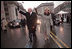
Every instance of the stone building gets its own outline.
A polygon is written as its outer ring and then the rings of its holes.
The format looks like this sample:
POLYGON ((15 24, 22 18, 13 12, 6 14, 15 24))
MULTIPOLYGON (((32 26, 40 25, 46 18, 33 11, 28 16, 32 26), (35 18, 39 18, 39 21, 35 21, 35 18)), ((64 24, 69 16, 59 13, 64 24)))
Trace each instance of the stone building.
POLYGON ((50 3, 43 3, 39 5, 36 9, 37 9, 38 14, 43 14, 44 13, 44 9, 47 8, 53 13, 54 13, 54 3, 52 2, 50 3))

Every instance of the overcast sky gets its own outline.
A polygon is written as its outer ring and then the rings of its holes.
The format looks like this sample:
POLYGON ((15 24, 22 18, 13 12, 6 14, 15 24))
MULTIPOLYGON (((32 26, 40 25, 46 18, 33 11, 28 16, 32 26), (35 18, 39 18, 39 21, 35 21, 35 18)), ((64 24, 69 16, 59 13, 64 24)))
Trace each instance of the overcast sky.
POLYGON ((33 10, 33 8, 38 6, 42 3, 54 2, 54 9, 56 7, 66 1, 19 1, 17 2, 22 3, 23 7, 27 10, 28 8, 32 8, 33 10))

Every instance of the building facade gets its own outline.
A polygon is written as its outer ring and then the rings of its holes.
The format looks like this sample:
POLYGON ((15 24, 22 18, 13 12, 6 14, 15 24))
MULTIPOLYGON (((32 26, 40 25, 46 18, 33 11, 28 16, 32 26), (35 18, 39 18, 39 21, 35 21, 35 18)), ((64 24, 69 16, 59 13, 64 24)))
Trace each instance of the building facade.
POLYGON ((43 14, 44 13, 44 9, 47 8, 53 13, 54 13, 54 3, 52 2, 50 3, 43 3, 39 5, 36 9, 37 9, 38 14, 43 14))
POLYGON ((5 26, 7 25, 7 21, 6 20, 4 7, 4 3, 5 2, 1 1, 1 27, 4 31, 6 28, 5 26))
POLYGON ((27 11, 23 8, 24 7, 17 2, 15 1, 4 1, 4 5, 5 15, 7 22, 12 21, 17 19, 21 19, 22 15, 21 17, 21 14, 19 14, 18 9, 17 9, 19 5, 20 9, 24 10, 22 11, 27 11))
POLYGON ((65 2, 61 4, 55 8, 54 7, 54 12, 55 14, 62 10, 66 12, 72 13, 71 12, 71 2, 69 1, 65 1, 65 2))
POLYGON ((69 1, 65 1, 65 2, 61 4, 54 9, 54 14, 55 12, 56 17, 58 17, 62 16, 64 18, 64 22, 67 22, 67 18, 68 16, 70 21, 71 17, 71 2, 69 1), (68 12, 64 14, 56 14, 61 11, 68 12))
POLYGON ((15 1, 1 1, 1 27, 4 28, 5 28, 6 25, 7 27, 8 22, 18 19, 20 19, 24 17, 24 15, 20 14, 18 10, 18 6, 19 6, 21 10, 26 12, 26 11, 21 4, 15 1))

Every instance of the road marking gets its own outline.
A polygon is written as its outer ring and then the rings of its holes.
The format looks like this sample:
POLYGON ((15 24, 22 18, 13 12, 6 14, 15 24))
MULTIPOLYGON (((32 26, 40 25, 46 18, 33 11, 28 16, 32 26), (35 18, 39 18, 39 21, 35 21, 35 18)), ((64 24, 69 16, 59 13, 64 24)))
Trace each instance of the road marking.
POLYGON ((55 41, 53 42, 57 42, 55 43, 61 48, 63 48, 59 42, 55 39, 54 38, 50 33, 51 38, 55 41))
POLYGON ((61 40, 51 32, 51 34, 59 40, 66 48, 71 48, 61 40))

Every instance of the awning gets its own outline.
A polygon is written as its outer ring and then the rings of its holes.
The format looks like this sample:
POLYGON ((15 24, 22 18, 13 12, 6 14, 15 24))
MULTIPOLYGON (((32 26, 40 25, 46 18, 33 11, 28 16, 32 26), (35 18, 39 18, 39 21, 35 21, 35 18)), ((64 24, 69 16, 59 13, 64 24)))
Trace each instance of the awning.
POLYGON ((61 12, 56 13, 59 14, 65 14, 69 12, 59 11, 61 12))

